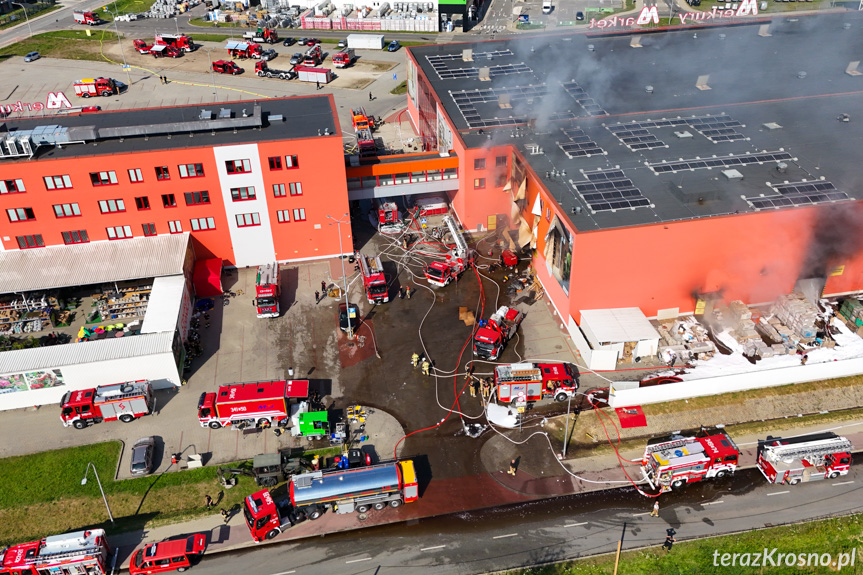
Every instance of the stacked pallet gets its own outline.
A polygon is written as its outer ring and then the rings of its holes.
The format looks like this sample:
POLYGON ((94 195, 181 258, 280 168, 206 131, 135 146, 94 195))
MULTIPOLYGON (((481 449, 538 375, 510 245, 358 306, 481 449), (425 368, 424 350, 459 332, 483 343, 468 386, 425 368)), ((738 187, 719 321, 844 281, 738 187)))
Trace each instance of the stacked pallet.
POLYGON ((796 335, 803 341, 815 340, 816 332, 815 322, 818 317, 818 309, 800 293, 794 293, 780 296, 774 303, 770 311, 775 316, 796 335))
POLYGON ((741 300, 735 300, 729 304, 726 316, 727 320, 731 322, 732 329, 731 334, 736 340, 742 344, 746 344, 748 340, 762 340, 755 329, 755 325, 752 319, 752 314, 748 307, 741 300))
POLYGON ((863 326, 863 303, 856 299, 850 298, 844 300, 840 308, 839 313, 841 315, 850 323, 854 324, 856 326, 863 326))

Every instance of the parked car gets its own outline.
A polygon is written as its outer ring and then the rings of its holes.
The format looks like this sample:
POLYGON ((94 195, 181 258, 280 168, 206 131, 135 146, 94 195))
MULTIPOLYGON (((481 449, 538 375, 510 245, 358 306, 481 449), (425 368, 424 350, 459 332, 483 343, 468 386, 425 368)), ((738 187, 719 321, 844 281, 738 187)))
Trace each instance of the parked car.
POLYGON ((576 20, 579 21, 585 20, 584 19, 584 13, 580 11, 579 10, 576 14, 576 20))
POLYGON ((347 40, 345 39, 341 39, 343 40, 339 40, 338 44, 338 48, 343 48, 347 47, 347 40))
POLYGON ((34 51, 29 53, 25 55, 24 60, 26 62, 31 62, 37 60, 41 57, 39 53, 39 52, 34 51))
POLYGON ((283 42, 283 46, 287 46, 285 47, 291 46, 296 43, 296 39, 292 37, 287 37, 283 42))
POLYGON ((130 471, 132 475, 146 475, 152 472, 153 455, 155 448, 155 437, 152 436, 138 439, 132 447, 130 462, 130 471))
POLYGON ((352 303, 348 304, 342 303, 339 306, 339 326, 341 330, 347 332, 349 324, 353 333, 355 333, 360 324, 359 309, 357 305, 352 303))
POLYGON ((101 111, 101 107, 99 106, 85 106, 87 107, 82 107, 81 111, 82 113, 97 112, 101 111))
POLYGON ((303 54, 298 52, 293 54, 289 62, 292 65, 298 65, 302 64, 304 58, 303 54))
POLYGON ((320 40, 316 38, 310 38, 306 39, 306 45, 309 46, 313 46, 320 43, 320 40))
POLYGON ((262 51, 260 59, 263 61, 270 61, 276 58, 278 54, 274 49, 267 49, 262 51))
POLYGON ((308 38, 303 37, 299 39, 297 43, 301 46, 305 46, 308 40, 308 38))
POLYGON ((400 47, 400 43, 398 40, 394 40, 388 45, 387 49, 389 52, 393 52, 397 51, 400 47))

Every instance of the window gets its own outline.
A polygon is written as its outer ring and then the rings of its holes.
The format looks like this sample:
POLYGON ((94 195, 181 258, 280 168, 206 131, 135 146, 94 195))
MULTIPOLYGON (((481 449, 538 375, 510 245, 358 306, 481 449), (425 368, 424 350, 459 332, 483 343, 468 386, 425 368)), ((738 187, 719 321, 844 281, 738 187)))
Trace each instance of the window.
POLYGON ((285 186, 284 184, 274 184, 273 187, 274 196, 277 197, 283 197, 286 195, 285 186))
POLYGON ((72 186, 70 177, 67 175, 63 175, 61 176, 48 176, 43 178, 47 189, 49 190, 58 189, 62 189, 71 188, 72 186))
POLYGON ((302 190, 301 183, 290 183, 289 185, 290 191, 290 195, 293 196, 302 195, 302 190))
POLYGON ((163 206, 167 208, 168 207, 176 207, 177 205, 174 194, 163 194, 162 196, 163 206))
POLYGON ((143 196, 141 197, 136 197, 135 200, 136 206, 138 210, 150 210, 150 204, 149 200, 147 196, 143 196))
POLYGON ((156 234, 155 223, 146 223, 142 224, 144 236, 155 236, 156 234))
POLYGON ((250 213, 246 214, 236 214, 236 222, 238 227, 243 227, 256 226, 260 225, 259 213, 250 213))
POLYGON ((90 173, 91 182, 93 186, 108 185, 116 184, 118 183, 116 175, 114 171, 104 171, 100 172, 90 173))
POLYGON ((22 193, 26 191, 24 185, 23 180, 19 179, 12 179, 10 180, 0 180, 0 194, 15 193, 22 193))
POLYGON ((169 229, 170 233, 180 233, 182 232, 182 228, 181 223, 179 220, 168 221, 169 229))
POLYGON ((157 180, 169 180, 170 178, 169 170, 167 166, 157 167, 155 169, 157 180))
POLYGON ((496 167, 505 167, 507 163, 507 159, 506 156, 497 156, 495 160, 495 163, 496 167))
POLYGON ((486 167, 486 162, 485 158, 476 158, 478 159, 474 159, 474 169, 477 170, 484 170, 486 167))
POLYGON ((139 183, 143 182, 143 178, 142 173, 140 169, 128 169, 128 173, 131 183, 139 183))
POLYGON ((125 211, 125 207, 124 202, 121 198, 116 200, 104 200, 97 202, 99 203, 100 211, 103 213, 108 213, 121 212, 125 211))
POLYGON ((298 209, 294 209, 293 212, 293 217, 294 221, 305 221, 306 219, 305 211, 302 207, 298 209))
POLYGON ((184 194, 185 200, 187 206, 194 205, 209 204, 210 200, 209 195, 207 191, 202 191, 198 192, 188 192, 184 194))
POLYGON ((133 237, 130 226, 115 226, 106 228, 107 234, 109 239, 124 239, 133 237))
POLYGON ((256 195, 255 190, 253 186, 250 187, 234 188, 231 189, 232 201, 241 201, 252 200, 256 199, 256 195))
POLYGON ((64 243, 68 245, 71 244, 85 243, 89 242, 88 234, 87 234, 86 230, 76 230, 74 231, 65 231, 61 233, 64 243))
POLYGON ((35 217, 33 209, 28 207, 29 208, 17 208, 7 209, 7 214, 10 222, 26 221, 35 219, 35 217))
POLYGON ((178 166, 179 174, 181 178, 200 177, 204 176, 203 167, 201 163, 195 163, 193 164, 182 164, 178 166))
POLYGON ((505 186, 507 178, 507 174, 505 173, 500 173, 502 174, 497 174, 495 177, 495 186, 497 187, 501 187, 505 186))
POLYGON ((442 179, 454 179, 458 177, 458 168, 445 168, 442 173, 442 179))
POLYGON ((285 164, 286 168, 290 169, 299 167, 298 162, 298 155, 290 155, 285 157, 285 164))
POLYGON ((477 178, 475 179, 474 180, 474 188, 476 189, 480 189, 485 188, 486 184, 486 179, 484 178, 477 178))
POLYGON ((76 216, 80 216, 81 214, 78 203, 71 203, 69 204, 64 204, 54 205, 53 208, 55 212, 55 216, 59 218, 76 216))
POLYGON ((282 161, 280 156, 276 156, 274 157, 268 157, 269 170, 282 170, 282 161))
POLYGON ((20 249, 25 249, 39 247, 44 247, 44 243, 41 234, 35 234, 33 235, 17 236, 16 239, 20 249))
POLYGON ((195 231, 208 230, 215 229, 214 218, 210 217, 206 218, 194 218, 190 220, 192 230, 195 231))
POLYGON ((251 172, 251 167, 250 162, 247 158, 243 160, 229 160, 225 162, 226 168, 228 174, 245 173, 251 172))
POLYGON ((290 221, 290 213, 289 215, 290 210, 278 210, 277 212, 277 216, 278 222, 283 223, 291 222, 290 221))
POLYGON ((412 183, 426 182, 426 171, 417 171, 415 172, 411 172, 410 177, 412 183))

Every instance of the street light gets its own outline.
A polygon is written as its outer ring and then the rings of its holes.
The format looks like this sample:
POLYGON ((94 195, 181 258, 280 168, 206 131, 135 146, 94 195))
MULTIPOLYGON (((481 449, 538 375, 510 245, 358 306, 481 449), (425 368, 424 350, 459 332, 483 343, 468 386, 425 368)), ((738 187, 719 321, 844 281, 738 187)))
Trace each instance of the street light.
POLYGON ((129 82, 129 86, 131 87, 132 82, 130 70, 125 57, 125 53, 120 37, 117 21, 118 14, 115 0, 114 5, 113 17, 115 26, 115 31, 117 36, 118 42, 123 60, 123 68, 126 70, 129 82))
POLYGON ((32 39, 33 36, 32 29, 29 23, 29 19, 27 13, 27 11, 24 5, 20 3, 14 2, 10 2, 10 4, 15 5, 17 5, 21 7, 23 12, 24 12, 26 22, 28 27, 29 35, 32 39))
MULTIPOLYGON (((326 217, 334 221, 338 226, 339 248, 339 253, 343 275, 344 290, 347 318, 347 322, 348 328, 347 332, 349 340, 353 338, 353 334, 352 323, 350 315, 350 305, 348 301, 348 293, 345 268, 344 265, 344 254, 342 244, 342 239, 340 227, 342 223, 342 220, 338 220, 327 214, 326 217)), ((345 213, 343 217, 348 217, 349 213, 345 213)))
POLYGON ((88 466, 85 469, 85 474, 81 481, 81 486, 86 485, 87 481, 87 475, 90 468, 92 468, 96 477, 97 482, 107 510, 109 518, 112 524, 114 524, 114 520, 109 506, 100 480, 96 468, 92 462, 88 462, 88 466))
POLYGON ((214 100, 214 104, 217 100, 216 95, 216 89, 214 73, 212 62, 211 54, 212 48, 204 48, 208 55, 208 59, 210 64, 211 79, 211 83, 213 88, 214 100))

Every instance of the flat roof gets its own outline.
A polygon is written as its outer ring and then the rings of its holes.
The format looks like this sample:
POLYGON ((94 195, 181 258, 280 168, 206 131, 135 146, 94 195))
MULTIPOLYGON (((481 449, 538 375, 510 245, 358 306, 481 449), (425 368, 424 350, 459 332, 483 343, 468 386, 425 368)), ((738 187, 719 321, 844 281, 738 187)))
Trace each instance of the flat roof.
POLYGON ((649 340, 658 340, 660 335, 640 309, 636 307, 625 308, 590 310, 581 310, 582 319, 581 326, 588 326, 599 343, 614 343, 649 340))
POLYGON ((51 246, 35 249, 0 252, 0 294, 52 289, 64 287, 90 285, 118 281, 183 274, 190 235, 189 231, 179 234, 171 234, 110 241, 97 241, 84 244, 51 246))
POLYGON ((764 20, 743 25, 640 33, 543 35, 520 39, 408 47, 466 146, 476 148, 510 143, 519 149, 578 231, 596 230, 859 199, 863 198, 856 167, 863 161, 863 97, 863 77, 845 73, 850 62, 860 60, 863 13, 847 12, 769 20, 769 36, 758 35, 764 20), (463 49, 472 49, 472 61, 463 61, 463 49), (630 46, 636 36, 642 47, 630 46), (842 114, 850 115, 848 123, 839 119, 842 114))
POLYGON ((173 332, 177 325, 181 307, 185 282, 185 276, 181 274, 169 276, 158 277, 154 279, 140 333, 154 333, 168 331, 173 332))

